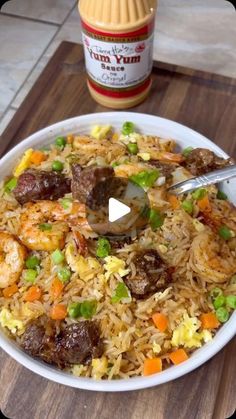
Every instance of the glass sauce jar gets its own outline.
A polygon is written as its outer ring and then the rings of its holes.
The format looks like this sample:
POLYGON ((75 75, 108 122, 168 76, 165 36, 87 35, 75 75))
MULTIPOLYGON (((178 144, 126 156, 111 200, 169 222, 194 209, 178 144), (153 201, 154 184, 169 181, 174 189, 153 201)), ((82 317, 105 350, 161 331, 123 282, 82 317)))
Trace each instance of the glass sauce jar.
POLYGON ((132 107, 138 104, 144 100, 148 94, 151 86, 151 74, 153 59, 153 37, 155 14, 157 0, 79 0, 79 10, 81 18, 83 43, 84 47, 87 76, 87 82, 89 90, 93 98, 99 103, 104 106, 118 109, 122 109, 132 107))

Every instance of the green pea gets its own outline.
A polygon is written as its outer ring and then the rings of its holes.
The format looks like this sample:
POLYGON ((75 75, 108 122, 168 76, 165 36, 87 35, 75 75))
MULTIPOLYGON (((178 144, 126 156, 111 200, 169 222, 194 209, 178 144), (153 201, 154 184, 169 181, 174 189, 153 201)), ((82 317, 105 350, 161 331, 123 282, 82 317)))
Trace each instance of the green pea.
POLYGON ((182 205, 181 205, 184 210, 189 214, 192 214, 194 206, 193 208, 193 204, 192 201, 188 200, 184 200, 182 203, 182 205))
POLYGON ((32 269, 37 268, 40 264, 40 259, 36 256, 31 256, 27 258, 25 263, 27 268, 32 269))
POLYGON ((228 295, 230 296, 226 296, 226 306, 235 310, 236 308, 236 296, 234 295, 228 295))
POLYGON ((32 269, 28 269, 24 271, 23 276, 24 280, 27 282, 34 283, 38 274, 36 270, 32 269))
POLYGON ((76 303, 77 302, 73 303, 70 303, 67 310, 68 310, 68 313, 71 318, 76 318, 81 316, 81 303, 76 303))
POLYGON ((130 154, 136 155, 138 152, 138 147, 136 143, 130 143, 132 142, 128 143, 127 148, 130 154))
POLYGON ((213 302, 213 305, 215 309, 217 309, 225 305, 226 299, 223 295, 218 295, 220 296, 217 296, 213 302))
POLYGON ((57 249, 51 254, 53 263, 57 265, 58 264, 62 263, 64 261, 65 257, 63 253, 62 253, 60 249, 57 249))
POLYGON ((218 319, 221 323, 225 323, 229 318, 229 313, 226 308, 222 307, 221 307, 216 310, 216 315, 218 319))
POLYGON ((55 141, 55 145, 60 148, 64 148, 66 144, 66 140, 65 137, 60 136, 58 137, 57 137, 55 141))
POLYGON ((81 309, 80 307, 81 314, 85 319, 89 319, 96 313, 97 307, 97 302, 96 300, 93 300, 89 301, 85 301, 81 303, 81 309))
POLYGON ((221 226, 218 231, 218 233, 222 239, 223 238, 224 240, 228 240, 233 237, 232 234, 232 233, 228 227, 226 226, 221 226))
POLYGON ((53 161, 52 166, 52 170, 55 171, 59 172, 63 171, 64 166, 62 162, 58 160, 54 160, 56 161, 53 161))
POLYGON ((72 274, 69 268, 65 267, 64 267, 60 269, 59 269, 57 273, 58 276, 60 280, 64 283, 68 281, 71 277, 72 274))

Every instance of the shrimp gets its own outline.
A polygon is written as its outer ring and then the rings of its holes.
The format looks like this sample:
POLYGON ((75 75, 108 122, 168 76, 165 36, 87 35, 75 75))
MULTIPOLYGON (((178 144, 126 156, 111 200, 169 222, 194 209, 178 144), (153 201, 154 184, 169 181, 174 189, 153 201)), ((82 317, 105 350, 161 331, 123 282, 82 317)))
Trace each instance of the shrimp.
POLYGON ((5 232, 0 232, 0 288, 4 288, 9 286, 15 283, 19 278, 23 269, 27 253, 25 247, 19 243, 13 235, 9 233, 5 232))
POLYGON ((201 278, 207 282, 214 283, 222 283, 230 279, 232 275, 236 272, 236 261, 231 252, 228 245, 220 240, 214 233, 210 231, 204 231, 197 235, 194 239, 191 246, 190 251, 190 260, 189 260, 191 267, 196 274, 201 278))
POLYGON ((69 227, 66 221, 66 214, 59 202, 45 200, 35 203, 29 203, 24 206, 25 210, 21 215, 20 220, 20 237, 22 242, 31 250, 46 251, 53 251, 58 248, 62 249, 64 247, 66 235, 69 231, 69 227))
POLYGON ((236 234, 236 207, 231 203, 229 201, 221 200, 215 201, 217 200, 211 200, 212 209, 209 213, 209 211, 203 212, 201 214, 205 223, 206 224, 211 227, 213 231, 217 231, 221 225, 225 225, 226 226, 232 231, 236 234))

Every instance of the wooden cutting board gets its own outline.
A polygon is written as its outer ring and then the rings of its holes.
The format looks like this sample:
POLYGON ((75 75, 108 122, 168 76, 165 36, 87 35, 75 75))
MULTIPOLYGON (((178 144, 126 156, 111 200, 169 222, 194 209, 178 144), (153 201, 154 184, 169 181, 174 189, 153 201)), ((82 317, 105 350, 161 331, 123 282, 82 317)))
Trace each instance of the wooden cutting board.
MULTIPOLYGON (((13 419, 88 419, 96 418, 103 419, 225 419, 233 414, 236 404, 235 390, 236 386, 236 364, 235 359, 236 339, 234 339, 219 353, 205 364, 193 372, 172 382, 150 389, 124 393, 98 393, 68 388, 51 382, 34 374, 18 364, 1 350, 0 353, 0 407, 6 416, 13 419)), ((134 109, 135 112, 142 112, 157 115, 177 121, 198 131, 216 143, 232 156, 236 157, 236 80, 163 63, 156 62, 153 71, 153 85, 149 99, 134 109)), ((58 49, 26 98, 0 139, 0 156, 30 134, 40 129, 63 119, 79 115, 107 110, 95 103, 89 95, 86 85, 82 47, 73 43, 63 42, 58 49)))

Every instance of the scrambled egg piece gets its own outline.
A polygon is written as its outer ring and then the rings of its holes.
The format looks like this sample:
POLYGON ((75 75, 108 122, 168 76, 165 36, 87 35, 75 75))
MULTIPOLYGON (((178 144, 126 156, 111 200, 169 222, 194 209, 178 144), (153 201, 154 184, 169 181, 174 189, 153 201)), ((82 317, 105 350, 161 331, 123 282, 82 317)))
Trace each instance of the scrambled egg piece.
POLYGON ((120 141, 125 144, 127 145, 129 143, 135 143, 139 140, 141 139, 141 135, 135 132, 133 132, 128 135, 121 134, 119 138, 119 142, 120 141))
POLYGON ((190 318, 186 312, 183 320, 179 325, 174 331, 173 333, 171 342, 172 346, 183 346, 187 348, 198 347, 202 347, 202 341, 206 342, 212 339, 212 336, 210 332, 206 330, 200 332, 196 331, 201 327, 201 322, 195 317, 190 318))
POLYGON ((205 228, 204 224, 199 221, 200 220, 194 219, 193 218, 193 223, 194 227, 197 232, 201 232, 205 230, 205 228))
POLYGON ((141 158, 143 159, 141 160, 148 161, 151 159, 150 153, 146 153, 144 152, 142 153, 138 153, 137 156, 141 158))
POLYGON ((15 319, 12 314, 8 309, 4 308, 3 308, 0 313, 0 323, 2 327, 6 327, 10 330, 12 334, 14 334, 18 331, 16 330, 20 331, 24 329, 24 325, 22 321, 15 319))
POLYGON ((44 313, 43 309, 41 310, 37 309, 31 310, 27 301, 26 303, 22 305, 22 314, 25 319, 26 316, 27 320, 31 319, 35 319, 42 315, 44 313))
POLYGON ((29 148, 31 149, 26 150, 21 160, 15 169, 13 174, 14 174, 15 177, 19 177, 27 168, 29 168, 31 161, 31 156, 33 152, 33 149, 29 148))
POLYGON ((94 358, 92 361, 92 377, 95 379, 101 379, 107 372, 108 365, 108 361, 106 357, 104 356, 101 358, 94 358))
POLYGON ((73 272, 76 272, 82 280, 87 281, 91 279, 98 273, 100 273, 102 268, 100 264, 95 258, 91 257, 84 258, 82 255, 78 254, 77 253, 75 246, 73 243, 69 243, 66 248, 65 253, 66 260, 73 272))
POLYGON ((108 256, 104 258, 105 263, 104 266, 104 267, 106 271, 105 276, 106 279, 110 279, 108 278, 113 274, 117 273, 122 277, 128 274, 130 271, 129 269, 125 269, 125 261, 122 260, 115 256, 108 256))
POLYGON ((152 347, 152 349, 155 354, 159 354, 161 351, 161 346, 154 341, 152 347))
POLYGON ((111 129, 111 125, 103 125, 101 126, 97 125, 93 127, 91 131, 91 136, 96 139, 98 140, 102 140, 102 139, 106 138, 107 135, 111 129))

